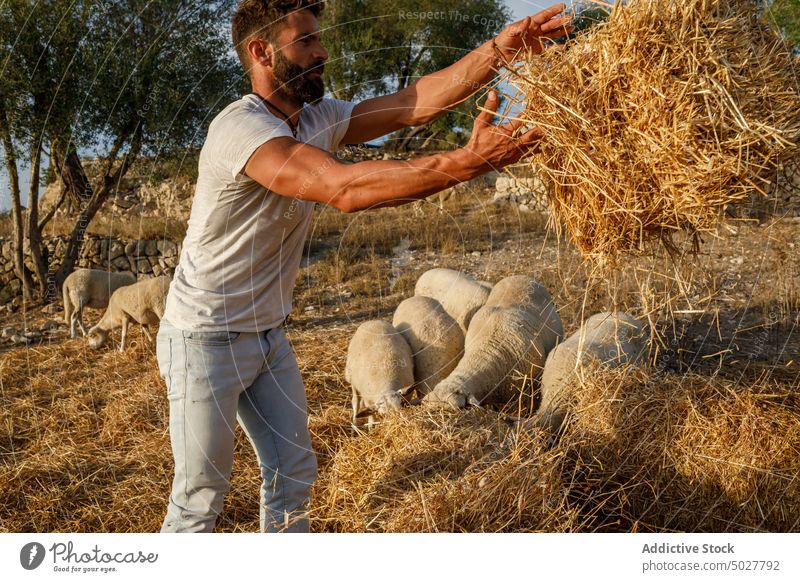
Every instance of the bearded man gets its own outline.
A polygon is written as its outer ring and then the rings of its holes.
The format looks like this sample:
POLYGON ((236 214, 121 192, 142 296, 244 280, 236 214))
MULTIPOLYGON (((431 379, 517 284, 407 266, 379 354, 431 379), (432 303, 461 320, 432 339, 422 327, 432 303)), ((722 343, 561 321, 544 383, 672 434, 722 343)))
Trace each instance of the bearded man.
POLYGON ((499 98, 492 92, 475 122, 469 143, 463 148, 410 161, 369 161, 345 165, 330 154, 343 144, 364 143, 400 129, 430 123, 492 79, 499 59, 513 59, 523 47, 542 50, 541 39, 562 36, 569 26, 561 4, 507 27, 497 36, 451 66, 420 79, 399 92, 355 103, 324 98, 323 71, 327 57, 317 21, 324 3, 317 0, 243 0, 232 19, 233 42, 244 69, 249 73, 253 92, 228 105, 211 123, 199 160, 199 174, 186 235, 157 338, 158 368, 167 385, 170 410, 169 430, 175 465, 174 480, 162 532, 212 532, 228 489, 233 460, 235 422, 239 422, 255 450, 261 470, 260 531, 308 532, 309 491, 318 471, 307 426, 306 400, 302 377, 283 325, 292 308, 292 293, 315 204, 319 202, 347 212, 407 204, 516 161, 534 148, 543 133, 536 127, 525 132, 518 121, 496 126, 492 122, 499 98))

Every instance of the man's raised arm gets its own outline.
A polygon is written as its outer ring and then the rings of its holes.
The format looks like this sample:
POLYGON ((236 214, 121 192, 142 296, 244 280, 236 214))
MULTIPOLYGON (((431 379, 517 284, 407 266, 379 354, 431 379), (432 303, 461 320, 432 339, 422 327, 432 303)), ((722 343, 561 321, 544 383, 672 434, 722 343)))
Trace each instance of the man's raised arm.
POLYGON ((535 146, 542 134, 537 127, 517 136, 513 135, 523 126, 521 122, 513 121, 501 126, 492 125, 492 118, 500 99, 493 91, 487 99, 485 110, 476 119, 470 141, 464 148, 408 161, 366 161, 354 164, 343 164, 328 152, 288 137, 273 138, 257 149, 245 166, 245 174, 270 190, 284 196, 324 203, 345 212, 352 212, 384 206, 395 206, 421 199, 458 183, 483 174, 491 169, 515 163, 535 146))
POLYGON ((472 95, 492 79, 499 64, 495 47, 502 57, 511 63, 526 46, 538 54, 543 48, 542 39, 554 39, 565 35, 570 28, 570 17, 558 15, 564 11, 564 4, 559 4, 505 27, 496 38, 488 41, 450 66, 421 78, 398 92, 366 100, 357 104, 352 112, 349 128, 341 143, 345 144, 362 143, 393 132, 404 127, 424 125, 440 117, 472 95))

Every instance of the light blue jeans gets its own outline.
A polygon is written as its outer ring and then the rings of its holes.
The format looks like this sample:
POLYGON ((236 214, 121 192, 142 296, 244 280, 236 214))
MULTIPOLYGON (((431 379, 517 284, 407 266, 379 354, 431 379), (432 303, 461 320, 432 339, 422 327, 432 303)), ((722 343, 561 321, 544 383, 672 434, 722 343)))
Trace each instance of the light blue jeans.
POLYGON ((251 442, 261 467, 260 518, 261 532, 307 532, 310 488, 317 475, 317 465, 307 426, 307 409, 305 391, 294 353, 282 326, 262 333, 217 332, 198 332, 179 330, 166 320, 162 320, 157 337, 157 357, 160 373, 166 382, 169 402, 169 429, 175 465, 174 482, 161 532, 211 532, 222 509, 224 497, 229 490, 235 440, 234 429, 237 419, 251 442))

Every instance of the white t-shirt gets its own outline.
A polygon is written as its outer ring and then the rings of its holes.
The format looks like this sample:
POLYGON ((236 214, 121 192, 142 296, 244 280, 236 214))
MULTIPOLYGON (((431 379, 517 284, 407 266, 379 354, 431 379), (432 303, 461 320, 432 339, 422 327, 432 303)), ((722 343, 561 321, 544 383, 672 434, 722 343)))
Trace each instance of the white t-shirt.
MULTIPOLYGON (((193 331, 224 331, 255 332, 270 329, 280 324, 291 311, 292 293, 315 203, 275 194, 241 172, 252 155, 264 143, 276 137, 293 137, 286 122, 271 113, 258 96, 250 94, 229 105, 212 122, 199 157, 199 173, 186 235, 167 299, 164 317, 176 328, 193 331)), ((347 130, 354 103, 333 99, 324 99, 316 105, 307 104, 301 112, 297 140, 334 152, 347 130)))

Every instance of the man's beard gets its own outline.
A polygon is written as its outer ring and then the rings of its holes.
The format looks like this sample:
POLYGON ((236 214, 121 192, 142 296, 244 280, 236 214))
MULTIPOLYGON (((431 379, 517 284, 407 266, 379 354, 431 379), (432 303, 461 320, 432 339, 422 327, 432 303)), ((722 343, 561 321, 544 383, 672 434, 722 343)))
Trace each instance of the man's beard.
POLYGON ((322 72, 324 68, 324 60, 306 68, 291 62, 285 58, 280 51, 276 51, 273 72, 274 76, 279 85, 278 91, 287 97, 305 103, 316 104, 322 100, 325 90, 322 77, 312 78, 305 75, 312 70, 318 70, 322 72))

